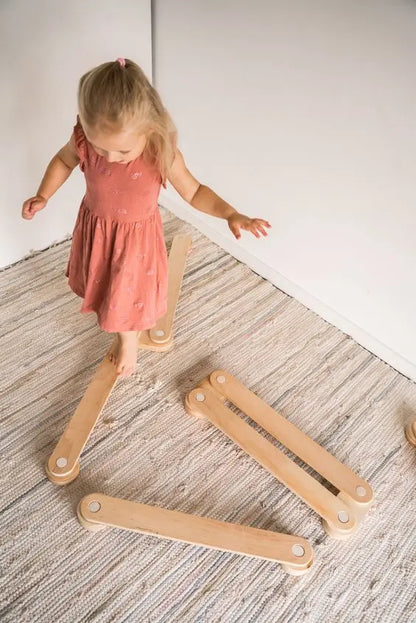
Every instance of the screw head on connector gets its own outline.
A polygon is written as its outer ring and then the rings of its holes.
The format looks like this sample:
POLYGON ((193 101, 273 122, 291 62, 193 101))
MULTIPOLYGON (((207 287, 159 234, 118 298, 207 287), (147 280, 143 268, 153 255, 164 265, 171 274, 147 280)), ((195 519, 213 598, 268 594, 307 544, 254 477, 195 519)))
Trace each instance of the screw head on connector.
POLYGON ((101 504, 97 501, 91 501, 88 505, 88 509, 93 513, 94 513, 98 512, 101 508, 101 504))

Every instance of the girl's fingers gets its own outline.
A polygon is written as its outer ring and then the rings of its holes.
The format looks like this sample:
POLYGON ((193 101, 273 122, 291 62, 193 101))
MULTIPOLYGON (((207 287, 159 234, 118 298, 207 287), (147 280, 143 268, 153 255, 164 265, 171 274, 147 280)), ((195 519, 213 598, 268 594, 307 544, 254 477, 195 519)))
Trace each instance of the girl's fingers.
POLYGON ((42 202, 41 202, 36 198, 30 198, 24 202, 22 209, 22 217, 26 219, 32 219, 35 214, 43 208, 42 202))
POLYGON ((251 225, 251 231, 255 232, 254 231, 262 233, 265 237, 267 234, 267 233, 261 224, 256 220, 251 225))
POLYGON ((30 205, 24 205, 22 209, 22 214, 23 218, 30 218, 30 205))
POLYGON ((271 226, 269 222, 262 219, 254 219, 256 228, 259 232, 260 231, 263 236, 267 236, 268 233, 264 227, 271 228, 271 226))
POLYGON ((259 232, 260 232, 265 236, 267 236, 267 232, 259 225, 254 221, 251 221, 242 228, 248 231, 249 231, 258 238, 260 238, 261 237, 259 232))
POLYGON ((240 228, 239 226, 235 224, 231 224, 230 227, 231 232, 232 232, 236 239, 239 239, 241 236, 240 232, 240 228))
POLYGON ((244 217, 241 214, 238 222, 233 222, 229 225, 230 229, 234 235, 237 239, 241 238, 240 228, 247 231, 251 232, 256 238, 261 238, 261 235, 265 236, 269 235, 265 228, 272 228, 269 222, 263 219, 257 218, 244 217))
POLYGON ((268 228, 271 228, 271 224, 267 221, 262 219, 255 218, 257 219, 254 219, 258 224, 264 226, 268 228))
POLYGON ((255 218, 251 220, 255 225, 258 228, 264 227, 271 228, 271 226, 269 222, 262 219, 255 218))
POLYGON ((254 234, 256 238, 260 238, 260 234, 259 234, 255 225, 253 225, 249 228, 249 232, 250 231, 254 234))

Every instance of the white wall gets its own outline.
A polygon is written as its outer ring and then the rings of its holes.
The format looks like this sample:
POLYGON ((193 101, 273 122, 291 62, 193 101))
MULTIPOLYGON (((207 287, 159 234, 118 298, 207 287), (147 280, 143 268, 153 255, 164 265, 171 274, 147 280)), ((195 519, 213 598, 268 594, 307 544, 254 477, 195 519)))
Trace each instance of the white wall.
POLYGON ((156 84, 179 129, 179 143, 191 171, 242 212, 271 220, 273 228, 268 240, 260 242, 246 234, 240 242, 234 242, 224 222, 202 215, 186 205, 171 189, 162 193, 162 203, 200 228, 215 241, 408 376, 416 380, 416 303, 415 280, 416 258, 415 236, 416 222, 416 2, 408 0, 299 0, 213 1, 155 1, 154 69, 156 84))
POLYGON ((0 268, 20 259, 33 250, 43 249, 71 234, 85 185, 82 173, 77 169, 41 212, 31 221, 23 221, 20 216, 22 202, 36 192, 48 161, 70 137, 77 113, 76 100, 77 83, 81 75, 97 64, 122 56, 131 58, 140 64, 151 79, 151 0, 69 0, 65 2, 53 0, 3 0, 0 4, 0 34, 2 45, 0 65, 2 75, 1 122, 2 149, 0 231, 0 268))

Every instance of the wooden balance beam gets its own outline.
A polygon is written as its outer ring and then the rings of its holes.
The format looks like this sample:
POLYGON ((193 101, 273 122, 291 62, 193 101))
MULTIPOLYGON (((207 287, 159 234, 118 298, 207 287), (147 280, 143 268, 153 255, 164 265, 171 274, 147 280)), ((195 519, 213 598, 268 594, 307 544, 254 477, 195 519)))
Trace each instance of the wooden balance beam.
POLYGON ((321 516, 324 528, 331 537, 345 539, 356 530, 359 518, 366 512, 373 502, 373 492, 368 484, 295 426, 279 414, 230 374, 223 370, 216 370, 195 389, 188 394, 185 401, 185 407, 188 413, 197 417, 208 418, 211 422, 285 485, 321 516), (225 400, 229 401, 263 428, 270 434, 338 489, 338 495, 333 494, 286 455, 257 432, 224 404, 225 400))
POLYGON ((416 420, 412 420, 414 421, 409 422, 407 426, 406 425, 405 433, 408 440, 412 445, 416 446, 416 420))
MULTIPOLYGON (((80 456, 97 421, 118 379, 115 366, 109 359, 107 353, 95 373, 73 416, 67 425, 55 449, 47 462, 45 467, 47 476, 54 484, 64 485, 72 481, 78 476, 80 456)), ((173 341, 173 321, 180 293, 187 255, 191 246, 191 238, 187 235, 177 235, 173 240, 170 251, 168 265, 168 291, 167 312, 158 322, 156 326, 148 331, 141 331, 138 337, 138 347, 158 351, 165 351, 172 347, 173 341)))
POLYGON ((297 575, 307 573, 313 562, 313 551, 308 541, 298 536, 288 535, 188 514, 111 497, 98 493, 92 493, 81 499, 76 513, 82 526, 91 531, 98 531, 108 527, 113 527, 224 551, 237 553, 277 562, 290 574, 297 575))

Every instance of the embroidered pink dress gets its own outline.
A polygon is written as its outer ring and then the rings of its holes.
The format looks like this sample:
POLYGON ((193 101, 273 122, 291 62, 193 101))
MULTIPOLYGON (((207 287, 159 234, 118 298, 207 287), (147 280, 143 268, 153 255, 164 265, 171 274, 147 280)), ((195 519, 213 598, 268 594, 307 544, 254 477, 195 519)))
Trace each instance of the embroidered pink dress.
POLYGON ((75 145, 86 180, 86 193, 82 201, 73 233, 72 244, 66 273, 69 285, 76 294, 84 299, 80 312, 96 312, 100 327, 105 331, 116 332, 148 329, 154 326, 158 318, 166 314, 167 292, 167 257, 160 214, 157 202, 161 184, 161 176, 157 170, 144 162, 141 156, 129 163, 110 163, 96 153, 88 142, 79 121, 74 128, 75 145))

